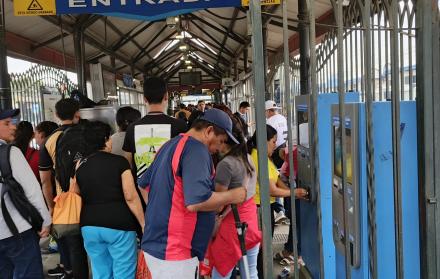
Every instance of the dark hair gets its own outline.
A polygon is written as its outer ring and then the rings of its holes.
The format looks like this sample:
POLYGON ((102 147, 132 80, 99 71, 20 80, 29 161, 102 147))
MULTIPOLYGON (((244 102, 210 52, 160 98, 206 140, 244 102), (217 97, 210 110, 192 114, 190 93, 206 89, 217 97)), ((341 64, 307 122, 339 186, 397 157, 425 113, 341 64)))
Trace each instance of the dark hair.
POLYGON ((203 100, 199 100, 197 104, 204 103, 206 102, 203 100))
POLYGON ((233 136, 239 141, 239 144, 237 144, 228 137, 226 144, 230 146, 231 150, 226 154, 224 158, 228 156, 233 156, 239 158, 244 163, 246 170, 249 175, 251 175, 254 170, 254 169, 251 165, 248 158, 248 154, 246 140, 244 136, 243 131, 241 128, 241 126, 235 117, 231 118, 233 123, 233 127, 232 132, 233 136))
POLYGON ((50 121, 42 121, 36 126, 35 130, 41 133, 43 133, 45 138, 52 134, 55 130, 59 127, 57 123, 50 121))
POLYGON ((13 143, 13 145, 14 145, 20 149, 24 155, 25 155, 31 141, 34 135, 33 127, 31 123, 27 121, 21 121, 17 126, 15 133, 15 139, 13 143))
POLYGON ((85 125, 84 134, 84 138, 89 148, 90 154, 103 149, 106 143, 109 139, 112 132, 111 126, 103 122, 99 121, 90 121, 80 125, 85 125))
POLYGON ((177 114, 177 119, 181 119, 182 120, 187 121, 186 113, 182 111, 179 111, 177 114))
POLYGON ((250 106, 249 102, 245 101, 244 101, 240 103, 239 108, 246 108, 250 107, 250 106))
POLYGON ((223 129, 218 127, 210 122, 207 121, 199 118, 197 118, 193 123, 191 127, 191 129, 195 129, 196 131, 200 131, 209 127, 210 126, 212 126, 214 130, 214 134, 218 136, 220 135, 224 135, 227 133, 223 129))
POLYGON ((73 120, 74 116, 77 111, 79 111, 79 104, 80 103, 75 100, 70 98, 65 98, 67 99, 62 99, 55 104, 55 108, 57 116, 63 121, 66 120, 73 120))
POLYGON ((125 132, 130 124, 140 119, 141 118, 141 114, 138 110, 133 108, 129 106, 119 108, 116 114, 116 121, 118 126, 122 132, 125 132))
POLYGON ((179 106, 180 109, 185 109, 186 108, 185 104, 181 103, 179 106))
POLYGON ((144 92, 144 96, 148 102, 148 103, 153 104, 161 104, 167 91, 167 87, 166 82, 162 79, 158 77, 150 77, 146 79, 145 80, 143 86, 144 92))
MULTIPOLYGON (((253 136, 249 139, 247 143, 248 153, 250 154, 252 151, 252 149, 257 148, 257 139, 256 132, 254 132, 253 136)), ((266 125, 266 129, 267 141, 271 140, 273 138, 277 135, 277 131, 271 126, 267 124, 266 125)))

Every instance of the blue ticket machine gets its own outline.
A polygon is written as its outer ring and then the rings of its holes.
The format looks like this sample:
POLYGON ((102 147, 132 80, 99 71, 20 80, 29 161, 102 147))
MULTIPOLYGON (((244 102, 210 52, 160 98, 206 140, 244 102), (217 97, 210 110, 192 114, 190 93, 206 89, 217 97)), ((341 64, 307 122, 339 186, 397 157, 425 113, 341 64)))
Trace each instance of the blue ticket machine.
MULTIPOLYGON (((297 123, 298 175, 297 174, 298 187, 308 188, 310 195, 309 201, 299 200, 299 212, 297 212, 299 224, 299 244, 302 256, 308 270, 314 278, 334 278, 335 270, 335 247, 331 236, 332 226, 332 202, 331 204, 332 193, 327 181, 331 181, 332 172, 331 153, 331 105, 338 103, 338 95, 333 93, 318 94, 317 111, 319 162, 320 170, 319 175, 320 185, 319 189, 320 197, 320 202, 316 199, 318 188, 312 185, 311 169, 313 165, 310 147, 312 141, 310 132, 312 128, 309 121, 310 95, 304 95, 295 97, 297 123), (318 225, 318 208, 320 209, 321 215, 321 229, 318 225), (322 260, 324 274, 321 274, 320 269, 321 262, 322 260), (323 240, 320 248, 319 238, 323 240)), ((347 93, 345 97, 346 103, 355 102, 359 102, 360 97, 358 93, 347 93)))
MULTIPOLYGON (((337 104, 332 107, 331 147, 332 159, 332 176, 328 186, 331 190, 332 196, 332 231, 334 243, 336 250, 336 274, 327 278, 346 278, 345 267, 346 256, 351 267, 351 277, 355 279, 359 278, 366 279, 370 278, 369 269, 368 223, 367 170, 366 116, 364 103, 345 104, 346 119, 341 121, 337 104), (347 205, 348 217, 344 225, 344 215, 341 166, 341 151, 342 145, 339 138, 341 131, 341 122, 345 124, 346 168, 346 188, 348 200, 347 205), (345 245, 349 246, 350 255, 345 255, 345 245), (348 236, 345 235, 345 226, 348 226, 348 236)), ((394 203, 391 102, 375 102, 372 104, 375 178, 377 272, 378 278, 391 279, 396 278, 395 231, 394 212, 394 203)), ((417 136, 416 105, 414 101, 401 102, 400 111, 401 123, 400 127, 401 133, 402 218, 404 265, 404 278, 420 278, 419 239, 418 196, 417 136)))

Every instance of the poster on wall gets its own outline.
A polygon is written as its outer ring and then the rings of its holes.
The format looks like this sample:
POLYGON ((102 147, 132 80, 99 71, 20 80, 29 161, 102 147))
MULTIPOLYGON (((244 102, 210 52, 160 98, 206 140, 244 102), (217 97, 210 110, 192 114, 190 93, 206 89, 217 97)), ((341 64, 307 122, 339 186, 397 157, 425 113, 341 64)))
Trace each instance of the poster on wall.
POLYGON ((58 123, 59 121, 56 116, 55 113, 55 105, 58 101, 62 99, 62 95, 59 92, 57 88, 51 87, 43 87, 43 85, 40 89, 42 97, 43 105, 44 120, 47 121, 52 121, 58 123))

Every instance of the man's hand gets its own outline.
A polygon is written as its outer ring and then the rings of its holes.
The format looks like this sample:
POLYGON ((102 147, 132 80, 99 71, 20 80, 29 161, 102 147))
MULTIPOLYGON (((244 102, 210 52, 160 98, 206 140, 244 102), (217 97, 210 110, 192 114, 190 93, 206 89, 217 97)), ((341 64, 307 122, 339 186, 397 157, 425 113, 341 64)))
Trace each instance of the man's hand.
POLYGON ((50 231, 50 227, 52 226, 43 226, 41 230, 41 231, 38 232, 38 235, 41 237, 39 238, 44 238, 48 236, 49 236, 50 231))
POLYGON ((227 192, 230 192, 232 200, 231 199, 231 204, 238 204, 243 203, 246 199, 247 191, 245 187, 239 187, 230 190, 227 192))

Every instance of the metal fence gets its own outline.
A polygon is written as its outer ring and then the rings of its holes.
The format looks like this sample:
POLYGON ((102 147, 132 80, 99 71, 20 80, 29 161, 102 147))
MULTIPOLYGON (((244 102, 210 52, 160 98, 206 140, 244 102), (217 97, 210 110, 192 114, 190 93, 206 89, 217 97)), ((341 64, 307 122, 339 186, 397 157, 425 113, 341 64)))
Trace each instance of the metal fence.
POLYGON ((78 86, 68 79, 64 71, 51 67, 40 65, 35 65, 25 72, 17 74, 12 73, 10 76, 10 81, 12 97, 12 104, 13 108, 19 108, 21 112, 20 116, 22 120, 26 120, 30 122, 35 126, 40 122, 45 120, 44 112, 43 95, 45 93, 60 95, 63 95, 78 87, 78 86))

